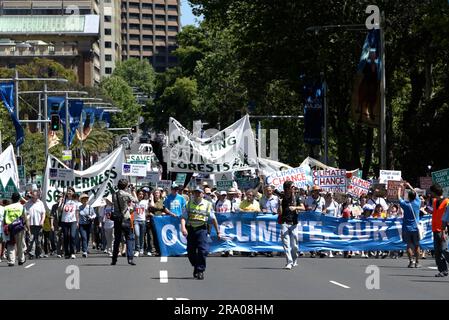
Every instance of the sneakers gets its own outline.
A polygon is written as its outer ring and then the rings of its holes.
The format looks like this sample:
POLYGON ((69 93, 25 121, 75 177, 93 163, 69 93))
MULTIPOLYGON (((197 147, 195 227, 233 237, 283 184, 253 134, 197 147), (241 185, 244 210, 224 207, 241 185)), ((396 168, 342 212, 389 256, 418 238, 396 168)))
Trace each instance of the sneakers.
POLYGON ((57 258, 62 258, 62 256, 63 255, 59 254, 58 253, 57 258))
MULTIPOLYGON (((69 257, 72 259, 76 259, 76 258, 75 254, 73 254, 69 257)), ((87 254, 86 255, 87 257, 87 254)))
POLYGON ((116 263, 116 262, 118 262, 113 260, 110 265, 116 265, 116 263))
POLYGON ((102 252, 107 254, 108 252, 108 250, 106 249, 102 252))
POLYGON ((334 256, 332 252, 332 250, 329 254, 329 258, 333 258, 334 256))
POLYGON ((82 257, 87 258, 88 255, 87 252, 83 252, 82 255, 82 257))
POLYGON ((128 260, 128 264, 135 266, 136 264, 132 261, 134 260, 128 260))
POLYGON ((231 249, 229 252, 229 256, 233 256, 234 254, 234 253, 231 249))
POLYGON ((290 263, 288 263, 284 268, 284 269, 289 270, 291 270, 293 265, 290 263))
POLYGON ((139 252, 136 251, 134 254, 134 257, 139 257, 139 252))
POLYGON ((368 258, 368 256, 364 254, 361 254, 361 258, 368 258))
POLYGON ((298 266, 298 263, 296 259, 295 261, 294 261, 292 266, 294 267, 298 266))
POLYGON ((316 253, 314 252, 313 252, 310 254, 310 258, 315 258, 316 257, 316 253))
POLYGON ((417 263, 415 263, 414 266, 414 268, 420 268, 423 266, 421 264, 417 263))
POLYGON ((204 280, 204 273, 202 272, 198 272, 197 279, 200 280, 204 280))
POLYGON ((410 261, 408 265, 408 268, 414 268, 415 266, 415 265, 414 261, 410 261))
POLYGON ((147 252, 147 256, 152 256, 152 253, 151 252, 147 252))
POLYGON ((441 272, 435 275, 435 277, 444 277, 448 276, 448 272, 447 271, 445 272, 441 272))
POLYGON ((14 263, 8 263, 8 264, 9 267, 13 267, 14 265, 14 263))
POLYGON ((324 258, 328 256, 328 254, 324 252, 322 253, 320 253, 320 258, 324 258))

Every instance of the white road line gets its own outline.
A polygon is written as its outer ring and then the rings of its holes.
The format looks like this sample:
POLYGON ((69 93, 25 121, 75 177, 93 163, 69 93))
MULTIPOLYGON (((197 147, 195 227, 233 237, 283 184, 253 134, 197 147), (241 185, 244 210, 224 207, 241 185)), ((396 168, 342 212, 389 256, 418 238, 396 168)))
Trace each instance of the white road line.
POLYGON ((33 263, 24 267, 26 269, 31 267, 35 265, 35 263, 33 263))
POLYGON ((166 270, 160 270, 160 283, 168 283, 168 271, 166 270))
POLYGON ((430 269, 437 270, 439 268, 435 267, 427 267, 430 269))
POLYGON ((160 260, 161 263, 165 263, 168 262, 168 257, 166 256, 162 256, 160 260))
POLYGON ((336 284, 334 285, 340 286, 347 289, 351 287, 342 284, 335 281, 328 281, 331 283, 336 284))

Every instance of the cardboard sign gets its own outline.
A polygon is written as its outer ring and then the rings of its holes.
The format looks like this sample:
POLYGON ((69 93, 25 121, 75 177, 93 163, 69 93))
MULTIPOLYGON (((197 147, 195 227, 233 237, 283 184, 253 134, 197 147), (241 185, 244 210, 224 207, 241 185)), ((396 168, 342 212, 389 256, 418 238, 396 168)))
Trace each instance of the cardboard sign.
POLYGON ((401 171, 387 170, 380 170, 379 181, 379 183, 384 184, 386 184, 388 180, 395 181, 400 181, 402 180, 401 171))
POLYGON ((348 189, 348 193, 352 195, 352 196, 359 197, 363 195, 364 194, 368 194, 368 192, 371 186, 371 182, 367 181, 353 175, 349 181, 348 189))
POLYGON ((325 192, 342 193, 346 193, 346 169, 333 169, 329 168, 322 170, 313 170, 313 184, 320 186, 323 191, 325 192))
POLYGON ((126 162, 130 164, 146 164, 151 163, 151 155, 137 154, 128 154, 130 155, 126 155, 126 162))
POLYGON ((157 182, 157 187, 160 187, 164 189, 165 190, 169 190, 171 189, 172 181, 170 180, 161 180, 157 182))
MULTIPOLYGON (((398 202, 398 191, 401 186, 402 181, 395 181, 389 180, 387 183, 387 200, 391 202, 398 202)), ((403 193, 401 196, 404 197, 403 193)), ((404 191, 405 190, 401 191, 404 192, 404 191)))
POLYGON ((217 190, 220 191, 226 191, 233 187, 233 180, 219 180, 216 182, 217 190))
POLYGON ((186 173, 177 173, 175 182, 180 186, 184 186, 184 185, 187 175, 186 173))
POLYGON ((432 179, 432 177, 419 177, 420 187, 420 188, 425 190, 429 190, 431 185, 433 184, 432 179))

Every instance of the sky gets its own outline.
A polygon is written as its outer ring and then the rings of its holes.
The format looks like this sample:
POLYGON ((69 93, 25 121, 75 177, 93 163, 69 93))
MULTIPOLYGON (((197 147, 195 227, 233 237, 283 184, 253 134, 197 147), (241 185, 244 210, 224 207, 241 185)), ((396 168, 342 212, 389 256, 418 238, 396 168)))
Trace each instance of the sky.
POLYGON ((193 15, 192 12, 191 8, 189 4, 188 0, 181 0, 181 25, 183 26, 191 24, 199 25, 198 24, 195 20, 199 19, 193 15))

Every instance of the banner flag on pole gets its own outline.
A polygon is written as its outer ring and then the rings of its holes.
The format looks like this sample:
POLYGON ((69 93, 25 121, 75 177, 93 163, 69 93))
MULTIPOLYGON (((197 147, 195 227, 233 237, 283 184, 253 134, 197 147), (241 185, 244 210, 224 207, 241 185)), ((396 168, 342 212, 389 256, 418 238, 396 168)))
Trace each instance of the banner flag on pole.
POLYGON ((0 96, 1 100, 8 111, 15 128, 16 132, 16 147, 20 147, 24 142, 24 131, 16 115, 15 97, 14 92, 14 83, 0 83, 0 96))
POLYGON ((316 145, 320 145, 321 143, 322 133, 321 135, 324 120, 323 103, 323 95, 322 84, 312 86, 305 86, 305 94, 306 98, 304 110, 304 142, 309 144, 316 145))
POLYGON ((18 192, 20 182, 18 172, 18 168, 15 155, 13 146, 9 145, 0 156, 0 198, 1 200, 5 199, 10 200, 13 192, 18 192))

